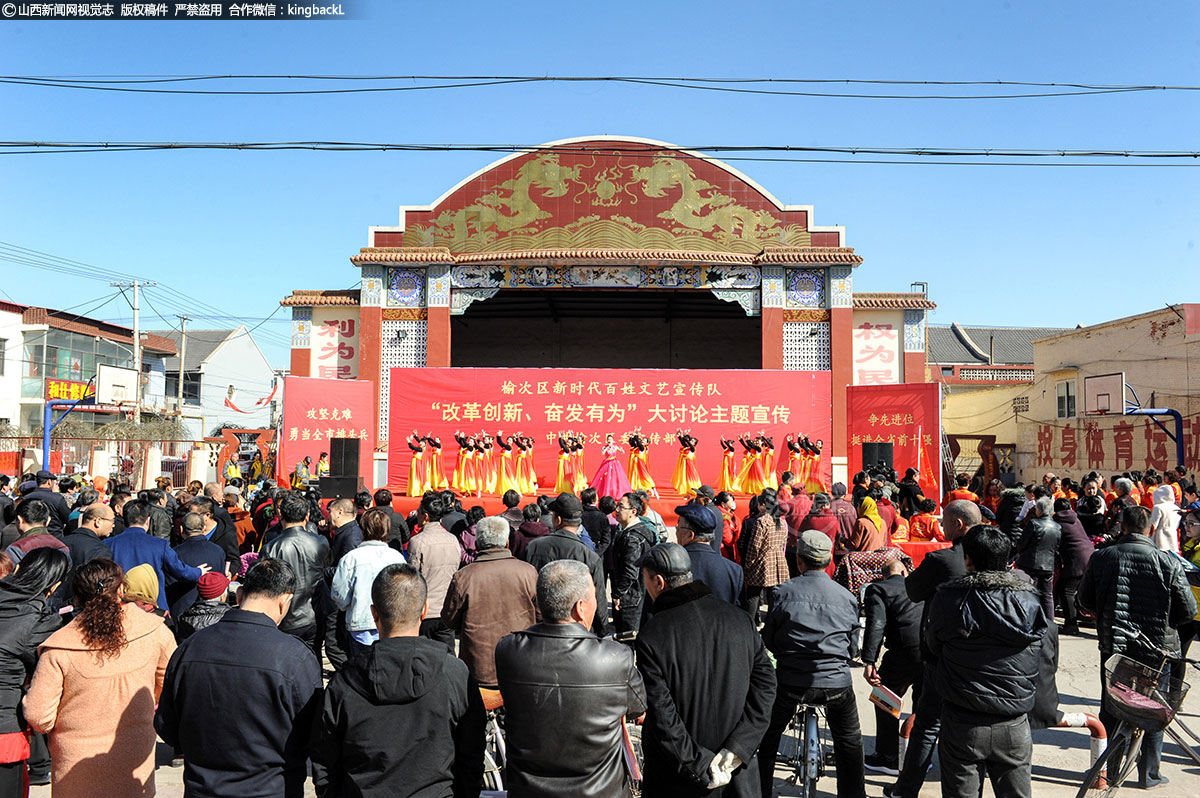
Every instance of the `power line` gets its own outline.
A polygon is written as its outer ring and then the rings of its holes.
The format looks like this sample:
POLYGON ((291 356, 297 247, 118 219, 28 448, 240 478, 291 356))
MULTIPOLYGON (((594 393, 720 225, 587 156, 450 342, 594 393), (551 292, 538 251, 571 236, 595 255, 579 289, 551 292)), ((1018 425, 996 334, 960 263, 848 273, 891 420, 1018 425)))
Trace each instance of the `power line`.
POLYGON ((1200 87, 1183 85, 1111 84, 993 80, 896 80, 809 78, 729 78, 673 76, 462 75, 448 76, 400 75, 326 75, 231 74, 219 75, 111 76, 40 76, 0 75, 0 83, 67 89, 163 94, 251 96, 258 95, 310 95, 444 90, 538 83, 613 83, 759 95, 854 99, 960 100, 1024 99, 1155 91, 1197 91, 1200 87), (425 82, 430 85, 402 86, 366 86, 322 89, 224 90, 148 88, 150 84, 209 82, 215 81, 250 81, 425 82), (961 94, 921 94, 802 91, 743 87, 750 84, 831 86, 1005 87, 1048 90, 1017 93, 961 94))
POLYGON ((418 152, 569 153, 611 158, 650 159, 662 157, 663 152, 699 152, 720 155, 723 161, 757 161, 803 163, 844 163, 910 165, 988 165, 1096 167, 1133 166, 1200 166, 1200 151, 1186 150, 1046 149, 840 146, 780 145, 716 145, 668 147, 662 145, 630 146, 626 141, 617 146, 474 144, 431 144, 321 141, 239 142, 86 142, 9 141, 0 143, 0 155, 177 150, 327 151, 366 152, 381 151, 418 152), (748 152, 789 153, 826 153, 853 156, 844 158, 759 157, 723 154, 748 152), (930 160, 930 158, 987 158, 982 161, 930 160), (1122 159, 1125 163, 1090 160, 1065 160, 1061 159, 1122 159), (892 156, 888 159, 856 157, 861 155, 892 156), (1011 161, 1012 157, 1042 159, 1034 161, 1011 161))

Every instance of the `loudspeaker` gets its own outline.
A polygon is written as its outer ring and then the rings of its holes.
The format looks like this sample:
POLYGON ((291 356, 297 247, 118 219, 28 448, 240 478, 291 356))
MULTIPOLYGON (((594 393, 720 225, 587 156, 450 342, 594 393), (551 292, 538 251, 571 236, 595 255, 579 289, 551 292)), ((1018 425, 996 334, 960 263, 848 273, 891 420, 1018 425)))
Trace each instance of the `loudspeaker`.
POLYGON ((862 450, 862 462, 864 470, 878 466, 882 463, 886 469, 893 469, 894 444, 888 442, 865 442, 861 444, 862 450))
POLYGON ((339 498, 346 498, 353 499, 361 487, 361 479, 356 476, 338 476, 336 477, 320 477, 318 485, 322 500, 329 500, 339 498))
POLYGON ((360 440, 356 438, 331 438, 330 443, 330 477, 359 477, 359 452, 360 440))

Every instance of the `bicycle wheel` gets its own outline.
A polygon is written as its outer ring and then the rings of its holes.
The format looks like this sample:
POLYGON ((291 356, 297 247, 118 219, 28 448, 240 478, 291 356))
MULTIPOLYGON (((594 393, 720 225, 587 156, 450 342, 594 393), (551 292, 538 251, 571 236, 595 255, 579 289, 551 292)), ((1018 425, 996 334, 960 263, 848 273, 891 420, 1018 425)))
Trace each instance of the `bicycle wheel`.
POLYGON ((1116 794, 1120 787, 1136 767, 1144 733, 1142 729, 1130 729, 1121 724, 1106 750, 1086 773, 1083 783, 1075 798, 1107 798, 1116 794))
POLYGON ((493 757, 491 752, 485 749, 484 758, 483 789, 493 791, 503 791, 504 789, 502 773, 500 768, 493 757))
POLYGON ((817 783, 823 769, 823 755, 817 711, 811 710, 806 714, 805 723, 805 746, 804 750, 806 766, 806 785, 802 794, 807 798, 817 798, 817 783))

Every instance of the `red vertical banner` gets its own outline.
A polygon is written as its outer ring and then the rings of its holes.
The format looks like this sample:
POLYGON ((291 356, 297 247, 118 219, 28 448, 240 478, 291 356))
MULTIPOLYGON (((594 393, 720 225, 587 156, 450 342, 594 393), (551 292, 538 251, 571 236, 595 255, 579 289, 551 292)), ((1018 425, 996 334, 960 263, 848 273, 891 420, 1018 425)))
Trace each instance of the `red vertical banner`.
POLYGON ((659 488, 669 490, 679 448, 674 432, 681 427, 700 440, 695 457, 703 482, 716 486, 722 457, 719 439, 764 433, 774 440, 776 473, 787 469, 788 456, 785 437, 789 432, 823 442, 822 481, 829 482, 831 454, 831 373, 769 370, 535 369, 459 368, 394 368, 389 399, 388 485, 406 488, 411 455, 405 439, 414 431, 441 437, 448 476, 458 455, 453 433, 525 434, 535 440, 535 466, 540 484, 553 486, 558 453, 557 436, 566 430, 586 436, 586 466, 590 473, 601 464, 600 450, 608 433, 627 454, 626 434, 639 427, 649 443, 649 468, 659 488))
POLYGON ((359 438, 359 473, 368 489, 373 489, 373 454, 376 446, 375 383, 364 380, 328 379, 287 376, 284 383, 283 420, 280 432, 276 470, 281 480, 286 479, 304 457, 311 457, 314 470, 321 452, 329 452, 332 438, 359 438))
POLYGON ((862 444, 868 442, 885 442, 893 444, 893 467, 902 475, 907 468, 917 468, 922 488, 927 496, 940 498, 942 486, 940 395, 940 385, 936 383, 902 385, 868 385, 852 386, 847 389, 849 470, 852 475, 862 469, 862 444))

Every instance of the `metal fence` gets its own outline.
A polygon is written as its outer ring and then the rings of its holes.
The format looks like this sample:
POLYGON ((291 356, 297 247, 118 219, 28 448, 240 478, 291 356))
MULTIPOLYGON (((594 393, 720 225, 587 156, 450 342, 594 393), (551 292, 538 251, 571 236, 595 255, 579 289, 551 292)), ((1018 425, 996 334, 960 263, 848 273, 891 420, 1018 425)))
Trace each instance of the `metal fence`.
MULTIPOLYGON (((94 438, 53 438, 47 469, 57 474, 93 474, 93 458, 98 451, 104 453, 108 462, 107 471, 110 477, 123 477, 133 481, 142 472, 147 452, 153 447, 158 447, 162 454, 162 476, 170 477, 176 486, 186 481, 188 456, 198 442, 174 440, 109 440, 94 438)), ((22 450, 34 448, 40 461, 42 442, 41 436, 17 437, 0 437, 0 473, 18 475, 22 470, 22 450)))

